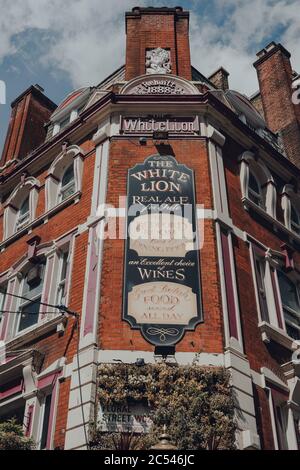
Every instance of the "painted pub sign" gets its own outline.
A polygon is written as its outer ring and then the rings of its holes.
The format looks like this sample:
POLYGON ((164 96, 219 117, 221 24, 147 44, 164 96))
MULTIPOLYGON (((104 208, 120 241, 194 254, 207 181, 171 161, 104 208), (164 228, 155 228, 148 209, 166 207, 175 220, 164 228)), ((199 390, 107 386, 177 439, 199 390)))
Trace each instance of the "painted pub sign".
POLYGON ((173 156, 153 155, 128 171, 127 205, 127 234, 125 258, 124 283, 123 318, 135 329, 139 329, 147 341, 156 346, 173 346, 181 340, 186 330, 193 330, 202 320, 202 306, 201 302, 199 256, 197 233, 194 181, 193 171, 184 165, 178 164, 173 156))

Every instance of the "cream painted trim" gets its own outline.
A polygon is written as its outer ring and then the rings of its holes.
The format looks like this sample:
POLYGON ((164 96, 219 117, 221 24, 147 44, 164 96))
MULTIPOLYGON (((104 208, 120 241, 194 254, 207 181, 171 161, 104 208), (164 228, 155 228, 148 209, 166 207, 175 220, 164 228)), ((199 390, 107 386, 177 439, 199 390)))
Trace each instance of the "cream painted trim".
MULTIPOLYGON (((85 336, 84 334, 85 322, 87 316, 88 300, 89 295, 88 291, 89 285, 85 284, 83 296, 83 307, 81 320, 80 337, 80 347, 83 348, 98 342, 97 335, 97 331, 100 303, 100 296, 102 269, 104 241, 104 237, 99 237, 99 232, 103 233, 105 228, 105 221, 100 219, 97 227, 89 226, 89 244, 86 260, 86 271, 85 278, 89 280, 92 269, 95 269, 91 262, 93 244, 95 244, 95 253, 97 253, 97 261, 96 274, 97 284, 93 317, 93 331, 85 336)), ((108 181, 109 151, 109 140, 107 139, 96 147, 96 156, 94 170, 94 175, 91 212, 90 218, 98 215, 98 207, 105 205, 106 200, 108 181)))
MULTIPOLYGON (((120 361, 130 364, 135 363, 138 358, 142 358, 146 361, 144 362, 152 364, 162 360, 159 356, 155 356, 154 352, 139 351, 121 350, 98 350, 98 363, 100 364, 107 363, 116 364, 120 361)), ((176 352, 174 358, 169 358, 178 364, 183 365, 191 364, 194 362, 200 365, 207 366, 224 367, 224 355, 220 353, 212 354, 214 353, 180 353, 176 352)))
POLYGON ((295 351, 299 347, 295 341, 289 336, 288 336, 284 330, 277 328, 269 323, 265 322, 260 322, 258 325, 262 335, 262 342, 268 343, 272 340, 280 344, 286 348, 292 350, 290 351, 295 351))
POLYGON ((67 199, 61 203, 57 205, 42 215, 38 218, 34 220, 23 229, 16 233, 11 236, 0 243, 0 249, 2 253, 7 246, 16 240, 22 237, 27 233, 31 233, 32 229, 43 223, 47 223, 50 217, 51 217, 73 203, 75 204, 79 202, 82 194, 81 192, 76 192, 71 196, 67 199))
POLYGON ((289 392, 289 388, 287 384, 280 379, 275 373, 266 367, 261 367, 261 372, 262 382, 263 388, 269 388, 266 384, 267 381, 282 389, 285 392, 289 392))

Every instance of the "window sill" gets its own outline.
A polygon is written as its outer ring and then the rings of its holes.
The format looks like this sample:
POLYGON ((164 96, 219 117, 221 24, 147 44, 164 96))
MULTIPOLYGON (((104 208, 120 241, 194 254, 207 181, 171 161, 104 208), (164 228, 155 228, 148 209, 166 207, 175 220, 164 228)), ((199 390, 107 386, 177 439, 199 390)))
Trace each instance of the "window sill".
POLYGON ((289 336, 288 336, 286 332, 266 322, 261 322, 258 326, 260 330, 263 342, 267 344, 273 341, 290 350, 294 351, 300 347, 295 340, 289 336))
POLYGON ((53 331, 61 331, 60 326, 61 324, 65 325, 67 320, 65 316, 66 315, 58 314, 58 316, 50 320, 38 324, 34 327, 29 330, 22 333, 10 340, 5 343, 6 350, 9 351, 15 350, 33 341, 35 341, 41 337, 53 331))
POLYGON ((268 221, 273 227, 275 232, 276 231, 280 231, 279 230, 285 233, 290 239, 290 240, 298 242, 300 245, 300 235, 298 235, 294 232, 289 229, 283 224, 265 211, 265 210, 258 206, 249 199, 245 197, 241 199, 244 207, 246 211, 252 210, 268 221))
POLYGON ((0 251, 4 251, 4 249, 18 239, 25 235, 29 233, 35 228, 40 225, 47 223, 49 219, 62 210, 71 205, 78 203, 81 197, 82 193, 81 191, 78 191, 64 201, 55 206, 38 218, 32 221, 23 228, 7 238, 0 243, 0 251))

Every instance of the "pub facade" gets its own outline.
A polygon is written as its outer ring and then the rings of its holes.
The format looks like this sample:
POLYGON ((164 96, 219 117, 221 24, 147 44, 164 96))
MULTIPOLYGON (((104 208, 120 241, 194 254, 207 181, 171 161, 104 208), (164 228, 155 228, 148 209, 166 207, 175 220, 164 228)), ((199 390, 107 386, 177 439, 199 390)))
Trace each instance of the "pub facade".
POLYGON ((259 91, 250 98, 229 88, 229 73, 221 66, 208 78, 192 66, 189 42, 189 13, 181 8, 135 8, 126 14, 126 63, 99 84, 73 91, 57 107, 36 84, 14 100, 0 167, 0 330, 1 350, 0 379, 0 421, 15 417, 23 425, 25 435, 34 439, 39 449, 88 449, 90 424, 102 416, 102 431, 107 432, 112 424, 132 422, 145 433, 151 426, 147 410, 140 405, 101 407, 97 400, 98 373, 100 365, 128 364, 141 366, 167 360, 183 366, 196 362, 203 367, 225 368, 230 374, 236 412, 236 445, 238 449, 299 449, 300 434, 300 106, 294 98, 300 82, 291 65, 290 54, 282 45, 273 42, 260 51, 254 64, 258 75, 259 91))

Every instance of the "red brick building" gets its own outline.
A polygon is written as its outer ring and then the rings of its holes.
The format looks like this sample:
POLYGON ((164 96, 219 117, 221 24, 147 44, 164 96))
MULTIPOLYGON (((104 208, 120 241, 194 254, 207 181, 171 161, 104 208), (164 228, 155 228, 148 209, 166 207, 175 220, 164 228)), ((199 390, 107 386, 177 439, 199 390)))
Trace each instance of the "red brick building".
POLYGON ((58 107, 47 98, 38 86, 31 87, 12 103, 12 113, 0 165, 0 337, 5 354, 0 365, 0 420, 15 416, 24 424, 25 434, 33 437, 41 448, 85 449, 87 425, 94 418, 97 368, 100 363, 135 363, 138 358, 150 363, 163 354, 174 356, 179 364, 188 364, 197 358, 199 364, 226 367, 231 373, 238 420, 237 446, 241 449, 297 449, 299 445, 300 410, 300 301, 299 292, 300 270, 300 107, 292 102, 293 87, 299 79, 292 69, 288 51, 280 44, 272 43, 260 52, 254 65, 258 74, 259 92, 251 98, 229 89, 227 72, 221 67, 208 79, 191 65, 189 42, 189 13, 179 8, 135 8, 126 15, 126 63, 97 86, 78 90, 70 94, 58 107), (181 243, 158 244, 149 255, 149 246, 124 240, 128 214, 125 197, 134 193, 133 202, 151 204, 155 192, 164 195, 178 205, 191 200, 194 212, 187 226, 198 229, 202 242, 201 250, 190 255, 181 243), (102 210, 105 204, 115 207, 118 236, 103 237, 114 211, 102 210), (170 310, 156 306, 167 292, 177 293, 170 297, 176 315, 171 318, 170 310), (66 305, 69 311, 79 313, 78 323, 72 314, 67 315, 56 305, 66 305), (147 262, 150 267, 147 272, 140 267, 147 262))

